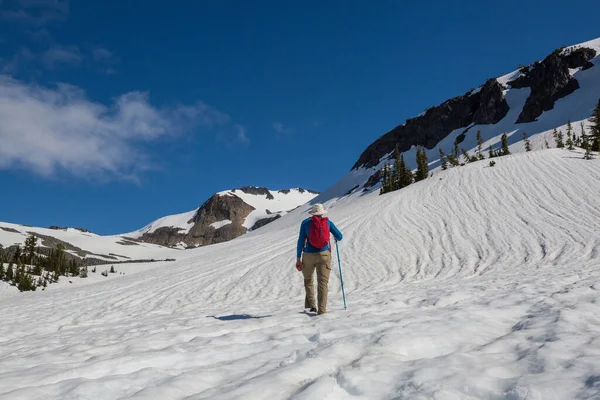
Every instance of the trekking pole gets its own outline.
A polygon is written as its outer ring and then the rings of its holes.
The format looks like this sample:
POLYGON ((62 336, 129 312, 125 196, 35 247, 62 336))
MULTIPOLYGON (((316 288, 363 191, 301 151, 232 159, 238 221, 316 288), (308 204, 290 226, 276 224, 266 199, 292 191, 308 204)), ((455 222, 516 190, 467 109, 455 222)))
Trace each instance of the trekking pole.
POLYGON ((341 286, 344 304, 344 309, 346 310, 347 308, 345 294, 344 289, 344 285, 343 281, 341 264, 340 260, 339 249, 338 244, 336 239, 336 250, 338 259, 338 263, 340 276, 341 286))

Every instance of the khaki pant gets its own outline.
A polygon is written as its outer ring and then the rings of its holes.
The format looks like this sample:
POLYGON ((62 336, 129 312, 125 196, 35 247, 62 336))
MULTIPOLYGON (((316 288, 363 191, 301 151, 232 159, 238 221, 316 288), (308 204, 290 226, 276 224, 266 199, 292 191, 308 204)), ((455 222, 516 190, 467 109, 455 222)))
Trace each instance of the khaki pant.
POLYGON ((317 277, 318 305, 318 314, 326 313, 328 289, 328 285, 331 269, 331 251, 326 251, 317 253, 304 253, 302 258, 304 283, 306 293, 305 302, 305 308, 317 308, 315 302, 313 276, 316 269, 317 277))

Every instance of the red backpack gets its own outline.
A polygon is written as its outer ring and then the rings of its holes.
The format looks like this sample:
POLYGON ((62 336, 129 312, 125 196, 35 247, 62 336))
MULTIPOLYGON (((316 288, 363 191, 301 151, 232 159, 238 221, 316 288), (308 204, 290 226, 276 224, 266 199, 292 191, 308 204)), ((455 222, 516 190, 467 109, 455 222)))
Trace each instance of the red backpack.
POLYGON ((310 229, 308 237, 308 241, 314 248, 321 249, 326 247, 329 242, 330 238, 330 230, 328 221, 327 217, 320 218, 314 215, 311 219, 310 229))

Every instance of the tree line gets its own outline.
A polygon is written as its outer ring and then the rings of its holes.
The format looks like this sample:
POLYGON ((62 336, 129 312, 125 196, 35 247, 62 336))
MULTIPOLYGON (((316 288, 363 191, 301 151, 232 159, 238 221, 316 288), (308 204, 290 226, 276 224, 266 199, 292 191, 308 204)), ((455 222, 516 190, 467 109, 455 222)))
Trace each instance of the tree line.
POLYGON ((45 254, 41 254, 37 245, 38 237, 31 235, 26 239, 23 249, 19 244, 15 251, 11 254, 0 245, 0 280, 7 282, 12 285, 17 287, 20 291, 34 291, 39 287, 47 287, 48 284, 58 282, 60 276, 87 276, 87 269, 74 259, 67 260, 64 244, 59 244, 52 248, 45 254))

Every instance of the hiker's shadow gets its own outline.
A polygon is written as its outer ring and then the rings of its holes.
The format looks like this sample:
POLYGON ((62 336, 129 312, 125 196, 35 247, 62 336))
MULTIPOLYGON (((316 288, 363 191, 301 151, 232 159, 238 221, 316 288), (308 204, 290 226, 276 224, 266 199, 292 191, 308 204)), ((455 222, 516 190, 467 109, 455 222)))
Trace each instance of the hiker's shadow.
POLYGON ((219 316, 207 316, 207 318, 212 318, 223 321, 243 320, 250 319, 260 319, 264 318, 271 317, 271 315, 257 316, 253 316, 249 314, 233 314, 235 315, 219 316))

